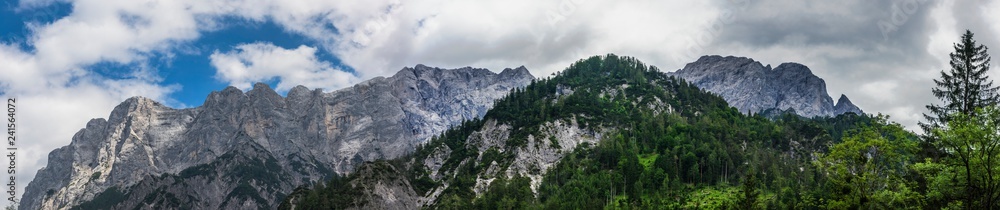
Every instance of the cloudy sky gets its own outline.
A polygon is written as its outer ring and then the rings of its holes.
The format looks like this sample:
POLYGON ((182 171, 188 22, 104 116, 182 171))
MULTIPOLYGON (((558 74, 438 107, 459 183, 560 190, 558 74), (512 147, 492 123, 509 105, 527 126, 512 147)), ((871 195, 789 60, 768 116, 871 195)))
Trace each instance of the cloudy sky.
MULTIPOLYGON (((18 186, 21 190, 45 162, 48 151, 68 144, 73 134, 92 118, 106 118, 114 106, 130 96, 146 96, 178 108, 200 106, 208 93, 230 85, 246 89, 254 82, 267 82, 282 93, 298 84, 332 91, 378 76, 388 76, 404 67, 419 64, 449 68, 469 66, 489 68, 494 71, 524 65, 536 76, 546 76, 581 58, 608 53, 631 56, 671 72, 705 54, 733 55, 753 58, 767 65, 794 62, 805 64, 826 81, 831 96, 847 95, 866 112, 886 114, 914 131, 926 104, 937 102, 929 92, 939 71, 947 68, 947 55, 965 28, 973 31, 981 44, 999 48, 1000 21, 1000 5, 997 1, 869 0, 824 1, 730 0, 697 1, 509 0, 344 1, 328 0, 5 0, 0 6, 0 96, 18 99, 18 186)), ((991 78, 1000 78, 1000 70, 991 70, 991 78)))

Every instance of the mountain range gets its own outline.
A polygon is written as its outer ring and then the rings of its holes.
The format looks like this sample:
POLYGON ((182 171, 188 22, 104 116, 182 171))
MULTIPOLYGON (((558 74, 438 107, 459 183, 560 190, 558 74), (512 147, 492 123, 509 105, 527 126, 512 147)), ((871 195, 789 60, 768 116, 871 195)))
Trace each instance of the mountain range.
POLYGON ((851 114, 809 118, 787 114, 772 119, 756 113, 747 114, 729 106, 726 100, 691 83, 632 58, 610 54, 579 60, 552 77, 535 81, 499 100, 483 117, 457 125, 417 148, 413 154, 395 159, 365 163, 365 169, 312 186, 297 189, 280 204, 278 209, 408 209, 417 208, 442 209, 536 209, 651 208, 680 209, 704 208, 708 209, 733 208, 738 183, 745 183, 753 169, 769 191, 796 192, 814 184, 809 178, 818 175, 813 166, 814 156, 841 137, 845 130, 871 121, 866 115, 851 114))
POLYGON ((504 70, 498 74, 485 69, 465 68, 449 70, 418 65, 412 68, 405 68, 389 78, 378 77, 341 90, 325 92, 300 86, 291 89, 284 98, 266 85, 258 82, 248 93, 233 87, 209 94, 202 107, 175 109, 143 97, 130 98, 114 108, 108 119, 93 119, 74 136, 70 144, 49 153, 47 166, 39 170, 34 180, 27 187, 20 209, 90 209, 112 207, 116 209, 155 209, 159 206, 173 206, 183 209, 237 209, 272 208, 294 187, 350 172, 363 161, 395 158, 412 151, 417 144, 457 123, 482 116, 494 102, 513 88, 525 86, 535 78, 523 67, 504 70))
POLYGON ((864 114, 843 94, 835 105, 826 91, 825 83, 802 64, 786 63, 772 69, 748 58, 705 56, 675 72, 665 73, 627 57, 608 55, 581 60, 548 80, 536 80, 524 66, 495 73, 478 68, 442 69, 420 65, 403 69, 389 78, 378 77, 332 93, 300 86, 291 89, 284 98, 262 82, 247 92, 231 87, 210 94, 202 106, 178 110, 142 97, 130 98, 116 107, 107 119, 93 119, 73 137, 71 144, 50 152, 47 165, 28 186, 20 209, 238 209, 309 208, 307 195, 318 182, 354 196, 344 202, 361 209, 410 209, 447 203, 449 199, 488 194, 495 180, 523 180, 535 196, 543 187, 548 171, 560 165, 569 154, 576 154, 617 135, 634 127, 621 125, 634 119, 620 117, 640 113, 691 118, 732 105, 741 113, 757 113, 769 110, 788 110, 805 117, 834 116, 849 112, 864 114), (625 71, 614 65, 641 65, 641 71, 625 71), (702 90, 721 96, 718 100, 706 95, 702 90), (592 107, 612 107, 598 110, 592 107))

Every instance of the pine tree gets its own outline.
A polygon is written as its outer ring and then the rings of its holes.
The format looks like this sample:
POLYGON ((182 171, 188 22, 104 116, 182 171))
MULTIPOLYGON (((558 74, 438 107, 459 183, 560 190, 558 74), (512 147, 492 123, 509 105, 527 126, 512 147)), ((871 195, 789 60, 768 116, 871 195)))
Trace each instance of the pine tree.
POLYGON ((760 194, 757 188, 758 180, 757 181, 753 170, 748 170, 743 179, 741 192, 742 190, 743 194, 739 199, 739 209, 750 210, 757 209, 757 198, 760 194))
POLYGON ((949 54, 951 59, 950 64, 951 68, 949 72, 941 71, 941 80, 934 79, 937 86, 932 89, 934 96, 942 100, 943 105, 927 105, 930 115, 924 114, 927 123, 921 122, 920 126, 928 133, 935 128, 940 128, 953 118, 956 114, 975 115, 975 109, 996 105, 1000 99, 997 93, 999 88, 993 86, 993 81, 988 78, 987 71, 989 70, 991 58, 987 52, 988 47, 977 44, 973 38, 973 33, 967 29, 960 43, 953 44, 955 52, 949 54))

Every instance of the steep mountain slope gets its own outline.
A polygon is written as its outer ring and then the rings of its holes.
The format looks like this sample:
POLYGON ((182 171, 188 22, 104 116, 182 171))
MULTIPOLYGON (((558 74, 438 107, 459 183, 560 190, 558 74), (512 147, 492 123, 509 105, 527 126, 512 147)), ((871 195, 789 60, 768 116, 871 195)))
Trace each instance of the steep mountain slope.
POLYGON ((298 86, 289 91, 287 97, 282 97, 265 84, 257 84, 248 93, 232 87, 210 94, 202 106, 188 109, 173 109, 151 100, 140 97, 131 98, 116 107, 107 120, 95 119, 75 135, 71 144, 51 152, 46 166, 27 187, 20 209, 57 209, 107 207, 118 209, 153 209, 170 208, 223 209, 272 208, 296 186, 331 177, 337 173, 348 173, 364 161, 395 158, 412 151, 414 146, 460 122, 482 116, 496 100, 513 88, 525 86, 534 79, 525 68, 507 69, 498 74, 482 69, 467 68, 448 70, 419 65, 413 68, 405 68, 390 78, 375 78, 345 89, 327 93, 298 86))
POLYGON ((811 165, 811 156, 839 138, 843 131, 867 120, 867 116, 849 115, 811 120, 785 114, 773 121, 758 115, 746 116, 726 103, 723 99, 629 57, 621 57, 611 54, 578 61, 552 78, 537 81, 504 97, 482 118, 464 122, 419 147, 414 154, 387 161, 406 176, 405 182, 378 193, 364 190, 374 189, 356 181, 368 177, 360 173, 332 179, 327 184, 299 189, 288 196, 279 209, 369 209, 386 205, 373 200, 395 200, 389 198, 410 197, 409 188, 421 198, 406 200, 405 205, 447 209, 499 209, 535 207, 567 209, 590 209, 619 204, 647 208, 713 208, 696 202, 710 190, 732 197, 733 187, 748 174, 766 175, 769 189, 811 192, 823 184, 812 181, 818 175, 811 165), (752 165, 748 165, 749 160, 761 160, 752 165))
POLYGON ((808 67, 797 63, 784 63, 773 69, 749 58, 741 57, 703 56, 696 61, 688 64, 682 69, 668 74, 680 77, 710 92, 718 94, 724 98, 730 104, 744 113, 750 112, 755 113, 774 108, 781 110, 793 110, 798 114, 806 117, 839 115, 845 112, 853 112, 857 114, 862 114, 861 109, 850 103, 846 96, 842 95, 836 106, 827 92, 824 80, 814 75, 808 67))

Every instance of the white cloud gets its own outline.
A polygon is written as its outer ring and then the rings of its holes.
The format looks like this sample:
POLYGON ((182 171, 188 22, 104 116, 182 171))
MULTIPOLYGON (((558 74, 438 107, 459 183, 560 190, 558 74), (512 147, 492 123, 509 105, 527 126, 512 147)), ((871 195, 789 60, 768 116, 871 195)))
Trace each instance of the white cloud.
POLYGON ((249 89, 255 82, 281 79, 275 89, 280 92, 285 92, 297 85, 302 85, 312 88, 323 88, 328 91, 342 88, 359 80, 352 74, 333 67, 329 62, 321 61, 315 56, 316 48, 302 45, 295 49, 286 49, 267 43, 240 44, 232 51, 223 53, 215 52, 210 57, 212 66, 217 69, 217 78, 241 89, 249 89))
MULTIPOLYGON (((991 20, 1000 20, 1000 1, 991 1, 987 5, 983 7, 982 13, 986 18, 984 19, 991 20)), ((1000 66, 995 62, 988 74, 990 78, 994 80, 994 84, 1000 85, 1000 66)), ((989 24, 992 24, 988 27, 993 31, 993 34, 1000 34, 1000 21, 988 21, 989 24)), ((1000 55, 1000 50, 1000 46, 996 46, 989 49, 989 52, 993 55, 1000 55)), ((993 61, 999 61, 1000 61, 1000 57, 999 57, 993 61)))
POLYGON ((338 21, 334 25, 355 26, 342 28, 342 35, 328 47, 345 63, 357 69, 363 78, 389 74, 403 67, 419 63, 444 67, 477 66, 497 70, 507 67, 524 65, 540 77, 562 69, 575 60, 594 55, 613 53, 634 56, 653 64, 671 66, 683 65, 673 59, 687 43, 683 38, 697 36, 700 28, 710 23, 719 12, 708 2, 639 1, 625 4, 599 0, 558 1, 450 1, 406 2, 385 12, 370 11, 369 18, 338 21), (697 21, 674 21, 683 19, 697 21))

